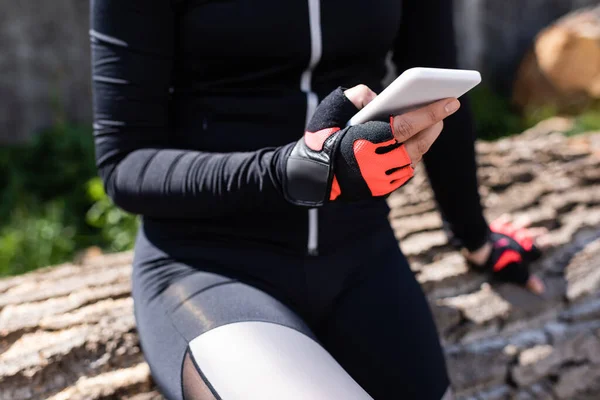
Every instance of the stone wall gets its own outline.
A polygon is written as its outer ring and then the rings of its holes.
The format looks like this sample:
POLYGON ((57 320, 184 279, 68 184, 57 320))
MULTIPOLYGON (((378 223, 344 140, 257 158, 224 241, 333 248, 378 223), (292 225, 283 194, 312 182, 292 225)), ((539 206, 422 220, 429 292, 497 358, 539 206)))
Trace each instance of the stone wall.
POLYGON ((89 0, 53 0, 48 2, 29 0, 12 1, 8 0, 0 0, 0 95, 0 143, 21 141, 37 130, 51 125, 56 118, 65 118, 69 121, 89 123, 91 119, 91 105, 89 45, 88 33, 89 28, 89 0))
MULTIPOLYGON (((541 124, 522 135, 493 143, 478 142, 482 191, 490 220, 509 211, 515 218, 528 217, 534 227, 546 227, 550 231, 542 240, 548 248, 533 269, 546 283, 548 290, 541 298, 512 285, 488 285, 484 276, 470 271, 461 256, 448 245, 425 175, 421 169, 411 182, 388 199, 391 209, 390 220, 400 244, 429 299, 443 343, 453 387, 461 400, 538 399, 599 399, 600 392, 600 132, 568 138, 558 132, 571 128, 569 120, 555 119, 541 124)), ((130 295, 131 253, 82 257, 78 264, 68 264, 0 281, 0 400, 49 399, 158 399, 139 348, 130 295)))
MULTIPOLYGON (((29 0, 16 1, 0 0, 0 92, 0 143, 24 140, 33 132, 52 124, 54 119, 62 117, 70 121, 89 123, 91 116, 90 95, 88 21, 89 0, 56 0, 49 2, 29 0)), ((591 4, 596 4, 598 0, 455 0, 457 27, 463 66, 482 70, 487 81, 497 88, 509 90, 516 67, 538 31, 558 17, 575 8, 591 4)))

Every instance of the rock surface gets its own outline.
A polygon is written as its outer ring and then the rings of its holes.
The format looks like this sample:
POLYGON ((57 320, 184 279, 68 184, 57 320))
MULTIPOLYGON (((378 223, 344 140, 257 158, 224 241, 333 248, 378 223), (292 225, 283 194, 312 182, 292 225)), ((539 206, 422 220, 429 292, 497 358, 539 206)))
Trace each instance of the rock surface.
MULTIPOLYGON (((540 298, 512 285, 488 285, 484 276, 469 270, 460 255, 447 243, 426 177, 421 170, 409 185, 389 197, 390 219, 403 250, 410 258, 413 270, 428 296, 445 349, 451 378, 459 399, 600 399, 600 275, 600 133, 567 138, 558 132, 569 128, 569 120, 552 119, 518 136, 491 143, 480 142, 477 146, 481 168, 480 176, 488 217, 492 219, 507 212, 518 218, 527 217, 536 226, 549 228, 549 233, 541 239, 549 247, 534 269, 546 282, 549 291, 540 298)), ((77 264, 67 264, 0 281, 0 399, 159 399, 139 346, 129 293, 131 252, 84 258, 77 264)))
POLYGON ((514 102, 522 108, 545 106, 555 106, 562 111, 577 111, 588 105, 592 100, 600 98, 600 6, 576 11, 560 19, 545 29, 537 36, 534 47, 525 58, 519 70, 514 89, 514 102))

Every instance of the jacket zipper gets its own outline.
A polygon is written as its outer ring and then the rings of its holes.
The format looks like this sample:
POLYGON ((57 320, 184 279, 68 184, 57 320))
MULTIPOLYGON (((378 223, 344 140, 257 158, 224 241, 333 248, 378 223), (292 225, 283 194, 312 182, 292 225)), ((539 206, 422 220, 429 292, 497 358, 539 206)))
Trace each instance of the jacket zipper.
MULTIPOLYGON (((322 53, 322 40, 320 6, 320 0, 308 0, 309 21, 311 44, 311 52, 309 64, 307 68, 303 73, 301 77, 301 89, 307 97, 306 125, 311 118, 318 104, 318 97, 316 93, 312 91, 312 75, 315 68, 321 59, 322 53)), ((308 254, 314 256, 318 254, 318 226, 319 220, 318 209, 315 208, 308 211, 308 231, 307 250, 308 254)))

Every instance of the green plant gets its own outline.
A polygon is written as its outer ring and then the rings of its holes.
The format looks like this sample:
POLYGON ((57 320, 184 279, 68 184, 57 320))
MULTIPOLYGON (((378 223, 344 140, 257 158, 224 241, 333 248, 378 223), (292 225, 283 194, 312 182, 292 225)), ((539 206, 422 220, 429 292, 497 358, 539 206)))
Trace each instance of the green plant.
POLYGON ((0 230, 0 275, 11 275, 23 273, 39 267, 59 263, 68 259, 76 249, 76 230, 74 226, 65 224, 65 206, 60 202, 52 202, 37 210, 32 211, 25 207, 18 208, 12 213, 9 223, 0 230))
POLYGON ((94 203, 85 216, 88 224, 100 230, 104 244, 112 251, 122 251, 132 248, 134 243, 139 224, 136 216, 127 213, 115 206, 105 193, 102 182, 99 178, 94 178, 88 182, 87 187, 88 196, 94 203))
POLYGON ((109 250, 122 250, 132 247, 138 220, 115 207, 104 193, 100 180, 96 178, 92 135, 89 127, 79 127, 59 122, 56 126, 41 133, 31 143, 0 148, 0 275, 9 275, 21 273, 40 267, 70 260, 78 250, 94 245, 109 250))
POLYGON ((557 116, 559 114, 557 108, 551 105, 533 108, 525 110, 523 114, 524 128, 525 129, 535 126, 536 124, 549 118, 557 116))
MULTIPOLYGON (((517 133, 529 128, 546 119, 560 115, 558 107, 551 105, 528 108, 520 114, 513 110, 508 99, 496 93, 489 86, 480 85, 473 90, 470 95, 474 117, 477 129, 477 134, 480 139, 491 140, 517 133)), ((573 135, 600 129, 600 101, 594 103, 590 103, 587 109, 574 116, 575 124, 573 129, 566 134, 573 135)))
POLYGON ((497 93, 485 84, 481 84, 470 92, 470 98, 477 131, 477 136, 482 139, 489 140, 496 139, 500 137, 521 132, 524 128, 522 119, 518 113, 512 108, 508 99, 497 93))
POLYGON ((0 150, 0 173, 3 190, 0 199, 0 217, 5 216, 18 205, 31 204, 36 202, 43 203, 62 197, 67 202, 66 206, 75 211, 88 207, 85 195, 85 182, 95 175, 93 140, 89 128, 66 125, 58 125, 37 135, 30 144, 6 147, 0 150))
POLYGON ((595 131, 600 131, 600 109, 590 109, 575 118, 575 123, 573 129, 566 134, 570 135, 574 135, 586 132, 595 131))

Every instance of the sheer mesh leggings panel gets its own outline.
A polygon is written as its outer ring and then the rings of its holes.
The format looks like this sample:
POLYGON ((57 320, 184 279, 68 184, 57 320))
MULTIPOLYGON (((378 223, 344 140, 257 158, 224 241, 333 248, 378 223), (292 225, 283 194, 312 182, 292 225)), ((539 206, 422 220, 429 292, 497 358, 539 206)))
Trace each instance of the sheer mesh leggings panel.
POLYGON ((182 371, 182 378, 183 394, 184 400, 221 400, 221 399, 206 382, 199 369, 195 364, 188 351, 185 356, 182 371))

